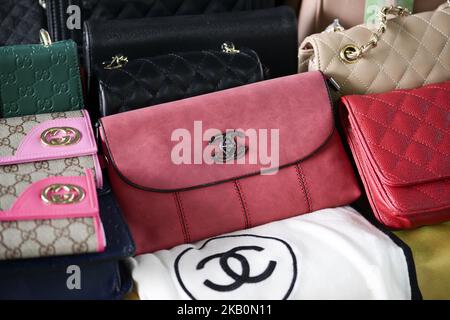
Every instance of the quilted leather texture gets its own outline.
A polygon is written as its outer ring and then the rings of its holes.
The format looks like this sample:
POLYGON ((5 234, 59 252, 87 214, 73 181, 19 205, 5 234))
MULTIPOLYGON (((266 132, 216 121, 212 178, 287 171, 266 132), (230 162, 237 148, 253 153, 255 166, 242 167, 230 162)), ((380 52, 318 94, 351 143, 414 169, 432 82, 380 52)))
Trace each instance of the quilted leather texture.
POLYGON ((93 67, 111 59, 113 55, 119 54, 127 56, 130 60, 145 57, 152 57, 174 53, 208 50, 218 50, 224 42, 232 42, 238 48, 248 48, 254 50, 258 55, 262 63, 269 71, 271 79, 297 73, 298 62, 297 53, 298 46, 297 35, 297 22, 295 14, 290 7, 281 6, 276 8, 260 10, 210 14, 123 20, 105 21, 89 21, 84 24, 84 61, 89 80, 93 78, 93 67))
POLYGON ((374 212, 381 222, 394 228, 408 228, 450 220, 450 81, 439 84, 432 84, 422 88, 410 90, 398 90, 383 94, 349 96, 342 98, 348 112, 342 112, 344 125, 347 129, 348 138, 374 212))
POLYGON ((217 91, 264 80, 263 69, 256 52, 248 50, 233 54, 216 51, 208 51, 173 54, 151 58, 134 59, 121 69, 109 70, 100 69, 99 75, 100 109, 102 115, 106 116, 135 109, 154 105, 217 91))
POLYGON ((306 38, 300 47, 299 56, 299 72, 319 70, 332 77, 340 84, 343 95, 387 92, 394 89, 407 89, 416 88, 428 84, 446 81, 450 79, 450 47, 449 43, 450 29, 450 8, 447 4, 437 10, 388 20, 386 33, 382 36, 377 47, 370 50, 360 59, 356 63, 350 64, 343 62, 339 56, 339 52, 345 45, 352 44, 362 45, 368 42, 372 33, 363 24, 342 32, 316 34, 306 38))
POLYGON ((79 110, 84 106, 77 53, 75 43, 70 40, 53 43, 51 46, 46 47, 42 45, 24 45, 0 47, 0 117, 13 117, 45 113, 61 112, 79 110))
POLYGON ((36 0, 2 0, 0 6, 0 46, 20 44, 24 44, 39 43, 39 29, 43 27, 45 23, 45 16, 43 11, 36 0))
POLYGON ((49 32, 55 40, 62 40, 71 38, 81 45, 82 39, 82 34, 81 30, 67 30, 66 25, 67 16, 65 15, 66 9, 69 5, 79 5, 82 9, 82 17, 83 21, 100 21, 118 19, 134 19, 138 18, 198 14, 249 10, 274 7, 274 0, 49 0, 47 4, 48 11, 47 15, 49 23, 49 32))

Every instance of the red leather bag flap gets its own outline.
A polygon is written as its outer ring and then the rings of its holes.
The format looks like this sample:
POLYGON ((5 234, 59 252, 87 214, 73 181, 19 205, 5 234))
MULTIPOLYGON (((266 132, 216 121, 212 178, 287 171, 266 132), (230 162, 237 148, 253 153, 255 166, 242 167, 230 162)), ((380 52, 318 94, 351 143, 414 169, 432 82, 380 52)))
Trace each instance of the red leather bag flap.
POLYGON ((450 178, 450 82, 435 84, 412 90, 398 90, 387 93, 369 95, 349 96, 342 99, 348 111, 348 119, 352 129, 362 145, 371 162, 372 166, 383 183, 392 186, 408 186, 450 178))
MULTIPOLYGON (((257 83, 232 89, 106 117, 101 119, 101 133, 109 158, 119 175, 128 183, 145 190, 160 192, 173 192, 226 182, 235 179, 259 174, 268 168, 267 163, 263 163, 257 154, 257 163, 250 164, 250 157, 255 156, 255 148, 250 148, 245 156, 245 164, 174 164, 171 156, 173 148, 179 141, 172 141, 171 137, 176 129, 183 129, 192 136, 191 146, 194 151, 194 140, 208 129, 218 129, 221 133, 227 130, 268 129, 268 155, 272 152, 270 136, 270 129, 279 129, 279 167, 288 166, 311 156, 328 141, 334 130, 334 122, 332 108, 324 76, 319 72, 312 72, 257 83), (194 132, 194 121, 202 121, 203 132, 198 133, 194 132)), ((202 141, 201 148, 208 146, 208 141, 202 141)))

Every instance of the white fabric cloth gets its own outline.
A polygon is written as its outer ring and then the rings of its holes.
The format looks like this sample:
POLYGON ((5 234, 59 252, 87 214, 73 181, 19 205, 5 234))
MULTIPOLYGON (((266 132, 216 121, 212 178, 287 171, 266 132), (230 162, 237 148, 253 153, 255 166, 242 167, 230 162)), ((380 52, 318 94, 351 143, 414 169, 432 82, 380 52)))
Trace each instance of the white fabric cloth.
POLYGON ((130 260, 133 276, 141 299, 230 299, 236 300, 295 299, 411 299, 411 290, 407 262, 403 250, 386 235, 368 222, 358 213, 349 207, 344 207, 318 211, 314 213, 280 221, 214 238, 193 244, 179 246, 172 249, 139 256, 130 260))

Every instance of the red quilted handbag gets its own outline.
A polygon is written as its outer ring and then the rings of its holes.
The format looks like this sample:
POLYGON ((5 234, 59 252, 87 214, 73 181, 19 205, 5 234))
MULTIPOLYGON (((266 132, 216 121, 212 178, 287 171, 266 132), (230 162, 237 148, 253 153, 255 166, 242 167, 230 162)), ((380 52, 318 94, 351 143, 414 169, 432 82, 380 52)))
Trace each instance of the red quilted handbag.
MULTIPOLYGON (((333 112, 324 76, 319 72, 311 72, 262 82, 106 117, 101 119, 101 134, 109 165, 108 169, 112 187, 127 220, 137 246, 137 255, 211 237, 326 208, 350 204, 360 196, 360 191, 350 163, 334 125, 333 112), (262 174, 267 168, 248 139, 237 139, 236 135, 252 129, 263 130, 279 130, 279 152, 275 152, 275 144, 270 146, 271 154, 279 154, 279 170, 270 175, 262 174), (194 145, 194 151, 188 158, 205 155, 212 163, 174 163, 172 157, 175 143, 171 138, 178 128, 193 138, 187 145, 194 145), (194 136, 202 137, 202 133, 192 124, 202 120, 204 134, 215 127, 219 132, 218 139, 205 138, 198 142, 194 136), (206 147, 217 140, 220 148, 212 153, 206 151, 206 147)), ((258 139, 260 144, 267 145, 263 140, 258 139)))
POLYGON ((345 132, 374 213, 379 221, 392 228, 406 229, 450 220, 450 81, 411 90, 398 90, 381 94, 347 96, 341 99, 346 107, 341 109, 341 117, 345 132))

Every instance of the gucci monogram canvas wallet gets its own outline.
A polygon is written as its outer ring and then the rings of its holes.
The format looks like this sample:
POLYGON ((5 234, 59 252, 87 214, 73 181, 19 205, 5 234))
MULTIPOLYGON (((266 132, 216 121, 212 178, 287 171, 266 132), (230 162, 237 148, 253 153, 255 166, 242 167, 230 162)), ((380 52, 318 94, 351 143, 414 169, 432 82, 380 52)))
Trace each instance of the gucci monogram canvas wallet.
POLYGON ((0 182, 0 260, 16 259, 104 251, 105 239, 99 213, 96 188, 102 186, 101 171, 97 156, 97 149, 88 113, 84 110, 0 119, 0 171, 2 178, 0 182))
POLYGON ((47 113, 72 111, 81 109, 84 105, 78 58, 75 41, 70 40, 52 43, 48 45, 35 44, 29 45, 20 45, 0 47, 0 117, 4 118, 47 113))

